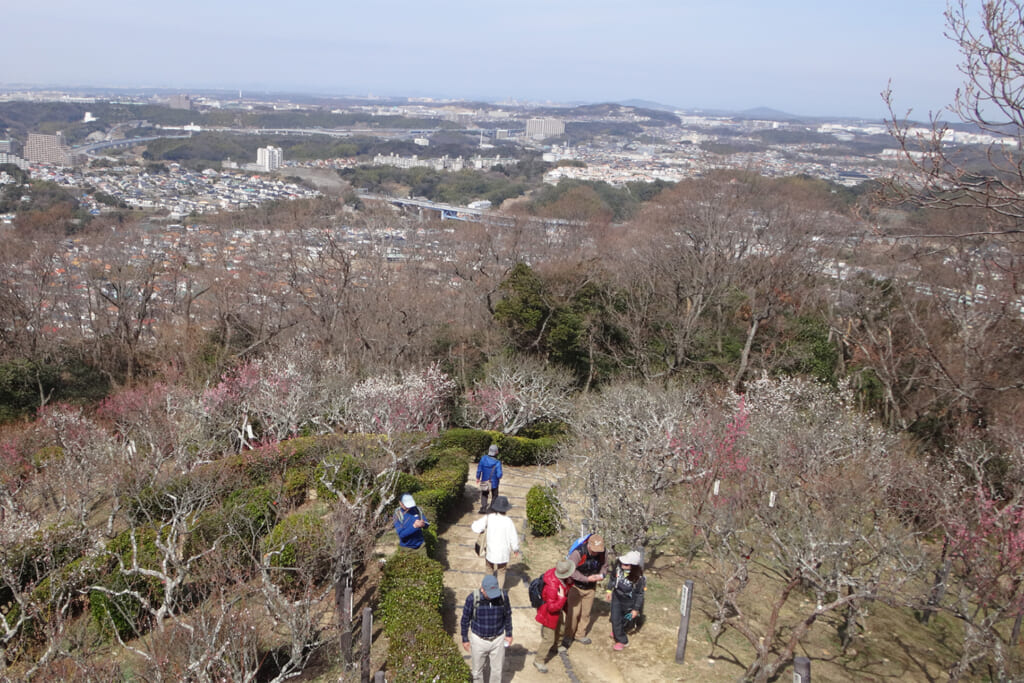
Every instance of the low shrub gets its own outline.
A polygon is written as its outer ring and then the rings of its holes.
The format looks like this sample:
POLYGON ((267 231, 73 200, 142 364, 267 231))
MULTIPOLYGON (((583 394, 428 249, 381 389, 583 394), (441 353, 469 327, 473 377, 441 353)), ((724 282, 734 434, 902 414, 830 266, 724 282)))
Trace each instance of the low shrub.
POLYGON ((550 486, 534 485, 528 492, 526 498, 526 508, 527 520, 533 533, 539 536, 552 536, 559 531, 561 524, 561 512, 556 490, 550 486))
POLYGON ((451 637, 444 629, 440 611, 443 605, 443 565, 422 555, 399 552, 391 556, 385 566, 380 586, 380 599, 378 611, 389 644, 386 660, 388 679, 397 683, 418 683, 422 681, 464 681, 469 679, 469 668, 451 637))
POLYGON ((318 499, 323 500, 337 500, 337 491, 347 494, 353 491, 360 480, 367 476, 367 467, 354 456, 348 453, 329 456, 318 464, 312 473, 318 499))
POLYGON ((444 449, 439 454, 437 467, 420 474, 417 478, 421 488, 415 496, 418 505, 430 521, 446 518, 457 508, 462 499, 469 467, 466 453, 458 449, 444 449))
POLYGON ((98 561, 99 572, 102 578, 96 583, 117 595, 93 588, 89 594, 89 615, 104 635, 112 636, 115 629, 121 639, 134 638, 147 632, 152 626, 150 613, 144 609, 142 602, 127 591, 140 595, 151 605, 158 605, 164 600, 164 589, 159 579, 123 572, 121 567, 132 567, 135 560, 141 568, 158 569, 160 565, 160 554, 156 546, 157 530, 152 524, 124 531, 108 543, 105 553, 98 561))
POLYGON ((224 504, 226 510, 232 518, 238 518, 241 527, 252 531, 254 535, 263 536, 278 522, 279 508, 276 492, 268 486, 258 486, 252 488, 236 490, 229 494, 224 504))
MULTIPOLYGON (((23 543, 9 546, 0 549, 3 565, 10 569, 10 574, 5 577, 17 584, 16 588, 23 589, 27 586, 38 581, 55 569, 62 567, 82 556, 91 544, 91 540, 86 530, 73 525, 50 526, 37 532, 23 543)), ((0 579, 0 608, 6 603, 4 595, 8 590, 0 579)))
POLYGON ((317 582, 325 580, 330 576, 332 557, 332 545, 329 540, 331 536, 319 510, 310 510, 291 514, 278 523, 265 538, 262 545, 264 554, 273 553, 270 559, 270 565, 279 569, 275 577, 281 585, 291 585, 300 578, 307 579, 317 582))
POLYGON ((550 421, 548 422, 538 422, 525 427, 517 432, 517 436, 530 439, 539 439, 547 437, 561 438, 569 435, 569 427, 566 423, 558 421, 550 421))
POLYGON ((473 462, 478 462, 482 455, 487 452, 489 445, 496 444, 499 448, 499 459, 505 464, 511 466, 526 466, 547 463, 549 454, 553 452, 560 443, 564 432, 553 426, 550 430, 551 434, 543 435, 544 430, 537 429, 538 438, 528 438, 521 436, 510 436, 494 431, 466 429, 452 429, 439 436, 436 443, 437 448, 461 448, 471 455, 473 462))
POLYGON ((548 455, 554 452, 560 442, 559 438, 551 437, 544 437, 536 439, 531 439, 517 436, 504 438, 500 445, 500 458, 504 464, 511 466, 528 466, 548 463, 552 458, 548 455))
POLYGON ((473 429, 456 428, 448 430, 439 436, 436 442, 436 447, 441 449, 460 448, 468 453, 472 458, 473 462, 479 461, 480 457, 487 452, 489 446, 493 443, 498 443, 500 448, 500 440, 505 437, 499 432, 473 429))
POLYGON ((289 468, 285 474, 282 494, 288 507, 293 508, 298 507, 306 501, 309 489, 312 482, 312 470, 307 466, 289 468))
MULTIPOLYGON (((418 491, 422 489, 422 485, 418 476, 410 473, 402 472, 397 477, 393 493, 396 498, 406 493, 414 494, 418 491)), ((438 460, 435 457, 434 464, 435 466, 438 460)))

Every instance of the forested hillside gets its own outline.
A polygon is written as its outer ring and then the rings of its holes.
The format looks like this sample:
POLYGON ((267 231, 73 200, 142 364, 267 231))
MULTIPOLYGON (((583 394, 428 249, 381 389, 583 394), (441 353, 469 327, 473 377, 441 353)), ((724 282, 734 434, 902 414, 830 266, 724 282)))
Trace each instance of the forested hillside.
POLYGON ((331 200, 286 203, 179 227, 94 220, 69 238, 60 224, 8 227, 3 243, 0 397, 4 412, 0 563, 3 665, 12 678, 274 678, 345 669, 350 626, 332 601, 347 585, 373 596, 373 556, 399 492, 416 488, 442 519, 476 446, 442 438, 454 427, 486 429, 497 438, 522 437, 521 462, 563 459, 584 477, 564 489, 618 553, 635 548, 705 572, 716 607, 704 615, 710 633, 740 637, 736 676, 766 681, 788 665, 806 633, 826 631, 839 652, 871 651, 869 604, 886 604, 944 640, 944 670, 1021 672, 1015 651, 1021 603, 1020 500, 1021 316, 1011 277, 1016 246, 1002 239, 945 240, 942 235, 985 216, 969 208, 934 215, 840 200, 819 182, 724 173, 664 188, 626 221, 540 223, 527 216, 499 224, 424 221, 369 202, 356 213, 331 200), (749 608, 767 599, 780 618, 749 608))

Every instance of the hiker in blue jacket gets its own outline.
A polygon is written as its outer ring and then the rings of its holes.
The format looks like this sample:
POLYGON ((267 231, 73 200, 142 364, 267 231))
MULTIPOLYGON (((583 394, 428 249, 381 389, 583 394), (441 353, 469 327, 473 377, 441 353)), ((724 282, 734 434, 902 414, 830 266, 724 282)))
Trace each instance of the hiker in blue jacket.
POLYGON ((489 448, 487 454, 481 457, 476 474, 476 481, 480 489, 481 499, 481 507, 479 512, 482 514, 488 512, 488 497, 490 493, 492 501, 497 499, 500 480, 503 475, 502 464, 497 458, 498 446, 492 444, 489 448))
POLYGON ((425 553, 424 536, 423 531, 429 524, 416 505, 415 501, 411 494, 405 493, 400 500, 399 507, 395 512, 393 525, 399 538, 399 549, 406 551, 419 551, 425 553))

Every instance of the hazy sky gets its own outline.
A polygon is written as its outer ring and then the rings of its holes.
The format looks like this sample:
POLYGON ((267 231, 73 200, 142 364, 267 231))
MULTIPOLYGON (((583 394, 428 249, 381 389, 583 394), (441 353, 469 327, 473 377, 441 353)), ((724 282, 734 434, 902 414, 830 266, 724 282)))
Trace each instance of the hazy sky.
POLYGON ((107 0, 51 0, 5 3, 0 54, 0 84, 237 89, 327 93, 596 102, 641 98, 686 108, 741 110, 763 106, 803 115, 843 115, 882 118, 886 113, 879 94, 891 78, 900 111, 912 108, 917 119, 950 103, 959 81, 957 49, 944 35, 943 0, 558 0, 480 1, 448 0, 346 2, 342 0, 178 0, 174 2, 107 0))

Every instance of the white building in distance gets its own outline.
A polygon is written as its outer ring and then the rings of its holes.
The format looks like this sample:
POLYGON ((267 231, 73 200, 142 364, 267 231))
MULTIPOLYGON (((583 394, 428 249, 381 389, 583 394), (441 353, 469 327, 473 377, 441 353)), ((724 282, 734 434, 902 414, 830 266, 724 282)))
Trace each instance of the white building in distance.
POLYGON ((31 163, 44 163, 62 166, 72 166, 70 147, 65 142, 63 133, 59 132, 54 135, 35 133, 29 133, 24 149, 24 158, 31 163))
POLYGON ((564 134, 565 130, 565 126, 564 122, 558 119, 550 118, 532 118, 527 120, 525 133, 528 138, 541 139, 560 136, 564 134))
POLYGON ((258 148, 257 154, 257 166, 262 170, 268 172, 274 171, 282 166, 283 158, 283 153, 281 148, 271 146, 258 148))

